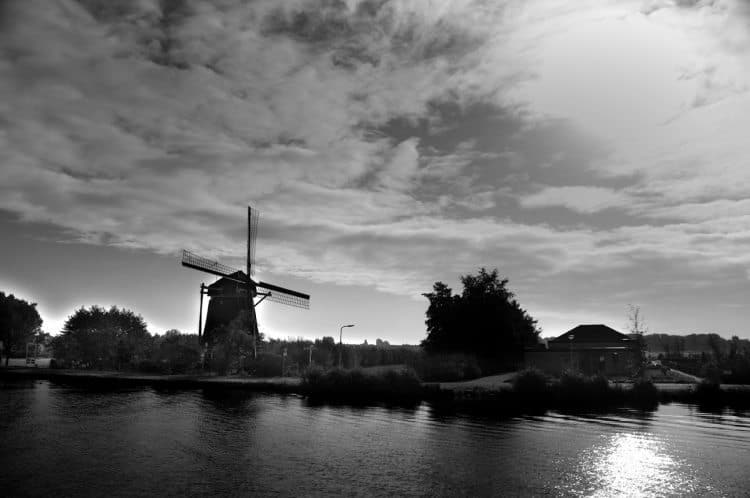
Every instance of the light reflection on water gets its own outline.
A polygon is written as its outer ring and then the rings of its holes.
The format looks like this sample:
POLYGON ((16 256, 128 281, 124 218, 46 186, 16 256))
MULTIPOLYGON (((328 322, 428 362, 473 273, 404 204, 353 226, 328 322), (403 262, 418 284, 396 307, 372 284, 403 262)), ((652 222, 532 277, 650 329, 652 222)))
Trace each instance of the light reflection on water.
POLYGON ((608 497, 613 496, 654 496, 677 495, 694 492, 689 486, 690 481, 689 466, 675 458, 669 445, 650 434, 617 433, 613 435, 602 436, 602 441, 594 445, 582 454, 575 473, 583 478, 570 491, 583 491, 592 496, 608 497))
POLYGON ((0 461, 5 462, 0 475, 0 489, 26 495, 50 494, 51 489, 63 495, 182 496, 186 494, 312 496, 329 495, 396 496, 747 496, 750 453, 750 419, 743 414, 706 414, 684 405, 664 405, 652 414, 625 410, 590 416, 553 413, 507 419, 489 416, 446 414, 426 403, 412 409, 377 407, 314 406, 299 397, 210 391, 166 391, 144 388, 100 392, 42 382, 0 385, 0 461))

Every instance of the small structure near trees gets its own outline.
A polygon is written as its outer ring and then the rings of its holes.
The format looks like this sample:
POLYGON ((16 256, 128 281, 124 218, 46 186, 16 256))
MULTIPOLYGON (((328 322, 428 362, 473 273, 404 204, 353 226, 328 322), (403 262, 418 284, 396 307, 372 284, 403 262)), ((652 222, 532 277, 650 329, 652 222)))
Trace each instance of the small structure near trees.
POLYGON ((639 341, 602 324, 591 324, 589 325, 580 325, 553 339, 526 350, 525 355, 525 366, 532 368, 536 368, 550 374, 559 375, 566 371, 579 372, 590 375, 599 374, 610 376, 630 376, 639 368, 641 355, 639 341))

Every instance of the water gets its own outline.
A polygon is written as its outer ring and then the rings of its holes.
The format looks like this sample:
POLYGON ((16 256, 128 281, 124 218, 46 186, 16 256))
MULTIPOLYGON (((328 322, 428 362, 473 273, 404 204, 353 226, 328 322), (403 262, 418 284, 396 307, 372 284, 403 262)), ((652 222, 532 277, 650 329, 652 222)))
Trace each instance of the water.
POLYGON ((750 416, 736 413, 708 414, 683 404, 666 405, 651 413, 626 411, 596 416, 569 416, 555 413, 507 419, 441 413, 426 403, 414 409, 314 406, 295 396, 197 391, 168 391, 140 388, 104 392, 41 381, 6 381, 0 384, 0 493, 6 496, 45 495, 148 496, 161 495, 398 496, 573 496, 750 496, 750 416))

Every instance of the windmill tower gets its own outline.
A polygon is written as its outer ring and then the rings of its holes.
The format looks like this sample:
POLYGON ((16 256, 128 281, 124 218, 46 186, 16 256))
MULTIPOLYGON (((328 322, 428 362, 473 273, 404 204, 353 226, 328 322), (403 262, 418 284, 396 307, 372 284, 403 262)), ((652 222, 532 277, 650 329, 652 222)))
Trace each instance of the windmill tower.
POLYGON ((182 256, 182 265, 186 267, 221 277, 218 281, 208 286, 202 283, 200 287, 200 302, 198 336, 210 343, 212 339, 211 334, 218 326, 226 325, 239 315, 242 310, 249 310, 249 332, 253 338, 253 345, 257 344, 258 330, 255 308, 265 299, 287 305, 308 309, 310 295, 253 279, 255 262, 255 244, 260 213, 248 206, 248 227, 246 273, 218 262, 184 250, 182 256), (205 328, 202 332, 203 295, 208 295, 210 300, 206 318, 205 328))

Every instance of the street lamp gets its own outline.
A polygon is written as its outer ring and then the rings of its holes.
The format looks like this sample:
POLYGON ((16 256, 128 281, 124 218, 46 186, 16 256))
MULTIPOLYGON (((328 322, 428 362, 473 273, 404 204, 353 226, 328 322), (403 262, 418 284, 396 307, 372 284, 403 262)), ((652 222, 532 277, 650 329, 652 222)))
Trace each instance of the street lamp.
POLYGON ((572 343, 575 337, 574 334, 570 334, 572 335, 569 335, 569 342, 570 362, 570 366, 571 374, 573 371, 573 352, 572 343))
POLYGON ((343 328, 353 327, 355 325, 353 324, 348 324, 346 325, 342 325, 340 328, 340 332, 339 353, 339 368, 343 368, 342 357, 342 340, 343 328))

